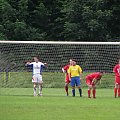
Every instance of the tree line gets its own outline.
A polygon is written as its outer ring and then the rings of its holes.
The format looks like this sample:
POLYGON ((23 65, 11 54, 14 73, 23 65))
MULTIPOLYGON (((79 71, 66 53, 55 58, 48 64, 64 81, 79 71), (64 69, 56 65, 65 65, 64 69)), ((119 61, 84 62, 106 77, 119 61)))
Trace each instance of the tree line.
POLYGON ((118 0, 0 0, 0 40, 18 40, 22 41, 27 40, 40 41, 38 40, 45 41, 79 41, 101 41, 105 42, 110 41, 120 41, 120 1, 118 0))

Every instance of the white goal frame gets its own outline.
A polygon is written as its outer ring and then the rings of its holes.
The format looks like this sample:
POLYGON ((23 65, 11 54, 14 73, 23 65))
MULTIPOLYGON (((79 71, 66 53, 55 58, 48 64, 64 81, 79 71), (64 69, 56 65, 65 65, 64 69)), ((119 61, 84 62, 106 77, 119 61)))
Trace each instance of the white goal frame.
POLYGON ((19 44, 77 44, 86 45, 84 44, 89 45, 89 44, 92 45, 96 45, 94 44, 99 45, 120 45, 120 42, 76 42, 62 41, 0 41, 0 43, 4 43, 8 44, 6 43, 19 44))

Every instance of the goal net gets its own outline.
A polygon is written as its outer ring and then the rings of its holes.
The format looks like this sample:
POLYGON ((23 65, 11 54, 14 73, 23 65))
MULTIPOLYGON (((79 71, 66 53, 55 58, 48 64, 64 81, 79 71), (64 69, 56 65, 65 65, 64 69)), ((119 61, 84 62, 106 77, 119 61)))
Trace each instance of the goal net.
POLYGON ((31 88, 32 86, 31 80, 32 78, 32 74, 31 69, 25 66, 25 62, 30 61, 31 61, 34 56, 39 56, 41 61, 44 62, 48 63, 48 68, 43 70, 43 82, 44 82, 43 86, 49 88, 60 88, 64 86, 65 75, 61 70, 64 65, 68 64, 69 59, 73 59, 73 58, 77 60, 77 64, 81 66, 83 70, 83 74, 82 87, 86 87, 85 80, 85 76, 90 73, 100 71, 105 72, 105 75, 103 76, 101 84, 98 86, 101 88, 108 88, 113 87, 114 83, 114 75, 112 72, 113 68, 118 61, 120 57, 120 42, 89 42, 55 42, 35 41, 0 41, 0 88, 31 88))

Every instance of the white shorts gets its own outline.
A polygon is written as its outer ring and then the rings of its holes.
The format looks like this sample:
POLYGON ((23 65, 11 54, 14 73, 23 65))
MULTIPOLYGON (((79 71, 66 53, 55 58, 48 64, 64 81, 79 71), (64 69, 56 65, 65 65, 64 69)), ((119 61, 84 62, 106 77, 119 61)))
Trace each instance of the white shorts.
POLYGON ((32 79, 32 83, 43 83, 42 79, 42 75, 38 74, 34 74, 36 75, 33 75, 32 79))

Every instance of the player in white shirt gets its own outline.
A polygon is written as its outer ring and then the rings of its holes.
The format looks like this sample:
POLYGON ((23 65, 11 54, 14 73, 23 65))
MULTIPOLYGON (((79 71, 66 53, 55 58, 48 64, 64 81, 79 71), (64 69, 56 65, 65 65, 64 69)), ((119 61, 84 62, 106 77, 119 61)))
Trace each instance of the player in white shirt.
POLYGON ((42 68, 45 67, 46 67, 47 63, 44 63, 40 62, 38 58, 36 57, 32 58, 34 59, 34 62, 28 62, 27 61, 26 66, 31 66, 32 68, 33 73, 32 82, 34 86, 33 87, 34 92, 34 96, 36 96, 36 89, 38 83, 39 86, 39 94, 37 95, 42 96, 42 83, 43 85, 42 76, 42 68))

